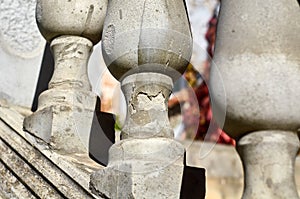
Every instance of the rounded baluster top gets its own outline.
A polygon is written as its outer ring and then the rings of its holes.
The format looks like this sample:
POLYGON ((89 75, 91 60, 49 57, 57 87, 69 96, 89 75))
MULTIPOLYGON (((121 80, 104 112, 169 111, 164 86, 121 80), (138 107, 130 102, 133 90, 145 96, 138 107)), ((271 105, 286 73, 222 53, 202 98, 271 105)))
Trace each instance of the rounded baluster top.
POLYGON ((154 72, 163 73, 172 77, 184 72, 189 62, 192 52, 192 40, 189 22, 186 9, 183 1, 173 0, 159 0, 155 1, 147 0, 110 0, 108 6, 108 10, 104 25, 102 49, 105 62, 112 74, 118 79, 129 74, 139 72, 154 72))
POLYGON ((86 38, 90 40, 95 44, 100 41, 103 27, 104 19, 106 14, 107 6, 107 0, 41 0, 37 0, 36 13, 36 20, 40 31, 47 41, 52 41, 56 37, 63 35, 68 35, 81 36, 86 38))
POLYGON ((216 117, 219 113, 224 112, 226 116, 224 126, 224 130, 233 137, 237 138, 250 132, 264 130, 274 130, 297 131, 300 127, 300 77, 300 50, 299 46, 300 40, 299 34, 300 28, 299 20, 300 16, 298 1, 280 0, 248 1, 225 0, 221 3, 214 57, 214 63, 210 74, 211 98, 215 105, 214 114, 216 117), (219 94, 224 88, 226 95, 225 99, 219 94))

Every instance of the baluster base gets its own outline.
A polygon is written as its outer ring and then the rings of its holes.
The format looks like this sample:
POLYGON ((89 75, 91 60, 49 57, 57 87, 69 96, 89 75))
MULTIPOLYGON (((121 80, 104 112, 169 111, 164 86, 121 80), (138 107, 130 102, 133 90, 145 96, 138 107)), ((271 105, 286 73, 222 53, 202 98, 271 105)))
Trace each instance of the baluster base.
POLYGON ((179 198, 182 180, 184 156, 184 147, 179 143, 174 140, 167 138, 150 138, 146 139, 128 139, 120 141, 112 146, 109 152, 109 163, 107 168, 97 171, 91 175, 90 188, 93 192, 93 193, 103 197, 118 199, 129 198, 179 198))
POLYGON ((296 133, 287 131, 275 131, 270 130, 268 131, 257 131, 244 136, 237 142, 237 150, 241 158, 243 164, 245 177, 244 182, 244 188, 243 199, 297 199, 299 198, 295 184, 294 171, 295 158, 299 149, 299 140, 296 133))
POLYGON ((23 125, 24 130, 28 132, 27 136, 31 139, 34 135, 36 142, 48 145, 51 149, 58 150, 64 153, 87 153, 89 140, 89 135, 92 123, 96 100, 96 95, 90 91, 90 86, 87 74, 87 64, 93 45, 91 41, 82 37, 74 36, 62 36, 55 39, 50 43, 53 51, 55 63, 55 70, 52 78, 49 84, 49 90, 44 91, 39 97, 38 104, 38 110, 31 115, 25 118, 23 125))

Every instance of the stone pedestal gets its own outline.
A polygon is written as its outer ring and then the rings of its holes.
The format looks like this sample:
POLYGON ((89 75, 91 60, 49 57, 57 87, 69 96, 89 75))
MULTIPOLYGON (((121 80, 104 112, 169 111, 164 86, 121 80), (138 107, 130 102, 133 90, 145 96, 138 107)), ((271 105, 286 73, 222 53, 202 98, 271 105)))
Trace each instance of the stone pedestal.
POLYGON ((295 183, 294 172, 295 159, 300 146, 298 137, 296 133, 287 131, 257 131, 244 136, 237 142, 237 150, 242 160, 245 174, 243 199, 295 199, 299 198, 298 195, 295 183))
POLYGON ((24 120, 24 126, 25 130, 49 144, 51 148, 62 150, 66 152, 86 152, 89 138, 88 134, 90 131, 96 99, 94 94, 92 93, 87 74, 87 63, 92 50, 93 44, 87 39, 77 36, 62 36, 55 39, 51 42, 55 63, 55 70, 52 78, 49 84, 49 89, 41 94, 39 98, 38 110, 24 120))
POLYGON ((183 159, 184 149, 181 144, 171 139, 165 138, 149 138, 147 139, 128 139, 120 141, 112 146, 109 153, 109 163, 107 168, 98 171, 91 176, 91 181, 90 186, 93 192, 98 195, 116 199, 131 198, 179 198, 180 191, 183 172, 183 159))
POLYGON ((184 155, 184 147, 179 143, 172 139, 173 133, 168 120, 167 113, 167 101, 171 91, 172 85, 172 79, 168 76, 157 73, 137 73, 126 77, 122 80, 122 89, 126 98, 128 111, 126 120, 121 135, 123 140, 115 144, 110 148, 109 155, 109 163, 107 168, 94 173, 91 177, 91 188, 95 194, 112 198, 179 198, 183 171, 184 155))

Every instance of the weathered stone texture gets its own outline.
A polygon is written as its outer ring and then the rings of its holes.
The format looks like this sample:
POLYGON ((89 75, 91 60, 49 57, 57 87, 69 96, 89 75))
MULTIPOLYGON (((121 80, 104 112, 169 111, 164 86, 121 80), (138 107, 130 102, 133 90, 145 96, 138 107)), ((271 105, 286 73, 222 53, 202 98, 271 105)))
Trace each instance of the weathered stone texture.
POLYGON ((115 199, 130 198, 157 198, 161 199, 166 198, 179 198, 183 171, 183 161, 184 147, 179 143, 167 138, 149 138, 145 139, 125 139, 113 145, 110 150, 110 157, 108 167, 92 174, 90 187, 94 193, 100 196, 104 196, 115 199))
POLYGON ((6 166, 1 163, 0 164, 0 179, 1 183, 0 190, 0 198, 5 199, 9 199, 13 198, 18 199, 33 199, 35 198, 30 192, 13 174, 6 166))
MULTIPOLYGON (((22 120, 25 118, 15 111, 11 109, 0 107, 0 135, 1 139, 0 146, 0 162, 2 162, 8 170, 12 171, 17 180, 24 184, 26 189, 30 191, 35 197, 46 198, 95 198, 88 190, 88 182, 89 176, 92 171, 101 168, 89 159, 85 153, 79 153, 71 155, 62 155, 38 143, 31 142, 25 137, 25 133, 22 129, 22 120)), ((7 175, 3 175, 0 171, 0 178, 8 179, 7 186, 3 187, 5 195, 8 195, 10 189, 15 188, 25 192, 24 197, 26 193, 24 189, 17 187, 19 183, 13 183, 7 175)), ((2 192, 0 188, 0 194, 2 192)))
POLYGON ((244 185, 244 190, 243 199, 295 199, 299 198, 298 194, 296 190, 294 167, 295 167, 295 159, 300 145, 298 137, 294 132, 282 131, 260 131, 258 132, 254 132, 247 135, 240 139, 237 143, 237 150, 243 163, 245 176, 244 185))
POLYGON ((0 77, 1 81, 0 88, 0 98, 5 100, 9 103, 30 107, 31 105, 35 90, 40 67, 45 45, 45 41, 39 33, 35 20, 35 0, 21 1, 23 0, 0 0, 0 25, 1 23, 0 32, 0 77))
POLYGON ((226 112, 226 118, 224 126, 225 131, 233 137, 239 138, 244 134, 254 131, 267 130, 265 129, 278 130, 297 131, 300 124, 300 105, 299 101, 300 93, 300 82, 299 75, 300 57, 299 59, 300 50, 299 46, 300 40, 299 34, 300 26, 298 22, 300 18, 299 5, 296 1, 280 0, 273 1, 273 0, 260 1, 259 7, 255 1, 237 1, 229 0, 221 4, 220 16, 217 30, 217 34, 214 58, 215 65, 212 66, 210 80, 212 100, 218 105, 213 108, 215 116, 220 112, 226 112), (225 89, 226 96, 226 100, 219 94, 225 89))
POLYGON ((84 0, 86 1, 78 0, 66 0, 62 1, 50 0, 45 1, 43 0, 37 0, 36 18, 38 26, 40 31, 47 41, 51 41, 56 37, 63 35, 67 35, 80 36, 86 38, 90 40, 95 44, 99 42, 101 38, 104 19, 106 14, 107 4, 107 0, 84 0))
POLYGON ((44 44, 43 40, 37 28, 35 18, 35 14, 36 0, 27 0, 26 2, 21 0, 0 0, 0 16, 1 26, 0 35, 1 47, 9 53, 15 55, 26 58, 30 58, 35 56, 43 50, 44 44))
POLYGON ((173 133, 167 117, 167 100, 173 84, 171 77, 156 73, 137 73, 126 77, 122 82, 122 88, 126 97, 128 109, 127 119, 122 130, 122 140, 114 144, 109 151, 109 163, 106 169, 95 172, 91 177, 90 187, 93 193, 110 198, 118 199, 125 198, 179 198, 183 172, 184 154, 184 149, 181 144, 172 139, 173 133))
POLYGON ((92 49, 92 42, 82 37, 76 36, 62 36, 55 39, 51 42, 55 61, 55 70, 52 78, 49 84, 49 90, 44 91, 39 97, 38 110, 24 120, 24 126, 26 130, 33 135, 43 140, 55 149, 70 153, 83 152, 87 151, 91 126, 95 107, 96 97, 91 91, 91 86, 88 79, 87 70, 87 65, 92 49))

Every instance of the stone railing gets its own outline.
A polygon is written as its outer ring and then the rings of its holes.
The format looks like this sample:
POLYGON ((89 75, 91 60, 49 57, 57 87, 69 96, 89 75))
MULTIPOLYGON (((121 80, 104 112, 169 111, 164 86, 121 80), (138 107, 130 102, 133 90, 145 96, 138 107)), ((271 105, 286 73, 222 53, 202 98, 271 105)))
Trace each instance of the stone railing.
MULTIPOLYGON (((24 128, 38 140, 49 145, 51 149, 60 150, 65 153, 87 152, 88 138, 80 134, 89 134, 95 105, 95 97, 91 90, 87 75, 87 63, 93 46, 100 41, 102 35, 103 56, 109 70, 121 83, 127 103, 127 118, 121 134, 122 140, 111 147, 109 154, 109 163, 106 169, 95 172, 91 177, 90 187, 94 193, 107 198, 179 198, 184 164, 184 147, 173 139, 173 133, 167 117, 167 101, 174 82, 184 71, 190 59, 192 51, 192 39, 184 1, 144 1, 116 0, 106 1, 84 0, 63 1, 37 0, 37 23, 42 34, 51 44, 55 62, 55 70, 48 89, 40 95, 38 110, 24 120, 24 128)), ((294 164, 299 145, 297 134, 300 119, 298 97, 300 92, 299 71, 299 23, 299 8, 297 2, 261 1, 261 5, 248 1, 228 1, 222 5, 215 52, 215 64, 212 68, 211 85, 215 116, 221 126, 225 119, 224 129, 237 140, 237 149, 243 162, 245 174, 245 186, 243 198, 298 198, 294 181, 294 164), (226 96, 218 95, 224 91, 226 96)))
POLYGON ((103 197, 114 198, 143 197, 150 198, 154 196, 158 198, 170 197, 179 199, 184 163, 184 147, 173 139, 173 132, 169 124, 167 112, 167 103, 174 81, 179 77, 189 63, 192 52, 192 39, 186 9, 183 1, 173 2, 160 1, 156 2, 127 1, 97 1, 93 0, 83 1, 51 1, 38 0, 36 10, 36 19, 40 32, 50 44, 53 52, 55 66, 53 75, 48 89, 39 96, 37 111, 24 119, 24 129, 40 143, 44 143, 52 149, 57 150, 61 153, 80 153, 87 152, 88 136, 79 136, 83 133, 87 135, 90 131, 95 101, 87 75, 87 64, 93 45, 101 40, 103 22, 104 26, 102 47, 105 62, 109 70, 121 83, 127 102, 127 118, 121 133, 122 140, 113 145, 110 150, 108 167, 95 173, 91 178, 91 187, 93 192, 103 197))

